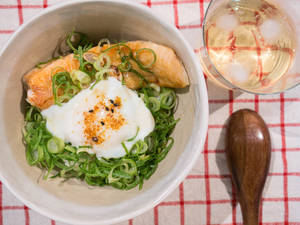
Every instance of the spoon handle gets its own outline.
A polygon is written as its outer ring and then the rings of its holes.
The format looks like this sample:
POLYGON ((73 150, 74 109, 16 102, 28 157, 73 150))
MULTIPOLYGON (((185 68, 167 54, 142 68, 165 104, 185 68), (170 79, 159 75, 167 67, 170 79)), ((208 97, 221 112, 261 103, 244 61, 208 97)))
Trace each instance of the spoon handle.
POLYGON ((242 200, 240 200, 240 202, 243 218, 243 224, 246 225, 258 225, 259 223, 259 206, 260 202, 251 202, 253 203, 248 202, 246 203, 242 200))
POLYGON ((247 109, 243 109, 232 114, 229 120, 226 136, 226 153, 228 166, 232 176, 233 182, 235 185, 238 199, 240 203, 243 216, 244 225, 257 225, 259 217, 259 208, 261 196, 269 168, 271 153, 271 143, 268 129, 264 121, 256 112, 247 109))

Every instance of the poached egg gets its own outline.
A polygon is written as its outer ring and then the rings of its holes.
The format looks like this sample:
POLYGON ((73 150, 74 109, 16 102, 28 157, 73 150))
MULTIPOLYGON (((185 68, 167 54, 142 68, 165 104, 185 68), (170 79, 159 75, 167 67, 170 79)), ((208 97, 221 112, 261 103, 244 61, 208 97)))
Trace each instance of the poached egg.
POLYGON ((113 77, 108 77, 108 79, 98 82, 92 89, 88 88, 81 91, 66 103, 63 103, 62 106, 53 105, 41 112, 46 119, 46 124, 47 128, 53 135, 74 146, 90 146, 81 148, 81 150, 96 154, 98 158, 102 157, 109 158, 123 157, 126 153, 123 144, 129 151, 137 140, 142 140, 153 131, 155 124, 153 117, 150 111, 146 106, 141 98, 139 98, 136 92, 131 90, 113 77))

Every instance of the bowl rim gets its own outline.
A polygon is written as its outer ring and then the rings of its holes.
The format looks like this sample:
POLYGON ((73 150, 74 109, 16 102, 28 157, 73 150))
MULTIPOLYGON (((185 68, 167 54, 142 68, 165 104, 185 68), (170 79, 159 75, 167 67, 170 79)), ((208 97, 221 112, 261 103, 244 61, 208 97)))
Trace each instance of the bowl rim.
MULTIPOLYGON (((129 6, 138 10, 157 20, 166 29, 177 35, 190 56, 192 60, 192 64, 197 74, 194 79, 196 84, 200 87, 196 94, 195 98, 199 99, 200 106, 202 110, 201 113, 195 110, 195 118, 199 124, 197 128, 193 127, 192 133, 197 142, 197 145, 188 146, 192 141, 190 138, 185 149, 189 146, 192 154, 189 157, 189 164, 181 170, 181 172, 177 175, 176 179, 171 180, 169 186, 162 191, 152 199, 146 202, 144 206, 141 208, 115 218, 110 219, 103 221, 95 220, 93 221, 84 219, 80 221, 58 215, 42 209, 36 204, 30 201, 30 199, 26 198, 19 189, 14 187, 5 179, 5 175, 0 170, 0 179, 11 192, 28 207, 49 218, 67 223, 78 224, 87 224, 91 225, 96 224, 110 224, 124 221, 137 216, 149 210, 161 202, 166 197, 183 181, 194 165, 203 148, 207 133, 208 125, 208 115, 209 117, 208 102, 206 84, 203 76, 201 76, 202 70, 193 50, 180 31, 170 24, 162 19, 146 6, 127 0, 73 0, 53 5, 43 10, 23 24, 18 28, 4 45, 0 52, 0 59, 1 59, 6 50, 20 33, 29 26, 40 18, 61 8, 68 7, 75 5, 94 3, 111 3, 129 6)), ((150 190, 154 188, 157 184, 155 184, 150 190)), ((170 173, 176 168, 174 168, 168 173, 170 173)), ((175 165, 178 163, 178 160, 175 165)))

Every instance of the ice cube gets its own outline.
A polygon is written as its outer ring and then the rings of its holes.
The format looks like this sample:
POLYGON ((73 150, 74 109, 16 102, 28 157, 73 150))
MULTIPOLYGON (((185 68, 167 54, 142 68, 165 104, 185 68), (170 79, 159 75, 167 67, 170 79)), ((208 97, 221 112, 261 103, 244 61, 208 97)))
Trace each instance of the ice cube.
POLYGON ((233 62, 235 63, 229 63, 226 67, 226 75, 233 81, 241 84, 247 82, 248 79, 250 74, 246 67, 241 64, 237 62, 233 62))
POLYGON ((268 19, 261 24, 260 29, 261 33, 263 37, 266 41, 273 41, 277 39, 279 35, 281 30, 280 23, 273 19, 268 19))
POLYGON ((217 19, 216 24, 219 27, 228 31, 234 30, 237 25, 238 25, 238 21, 235 15, 225 14, 221 16, 217 19))

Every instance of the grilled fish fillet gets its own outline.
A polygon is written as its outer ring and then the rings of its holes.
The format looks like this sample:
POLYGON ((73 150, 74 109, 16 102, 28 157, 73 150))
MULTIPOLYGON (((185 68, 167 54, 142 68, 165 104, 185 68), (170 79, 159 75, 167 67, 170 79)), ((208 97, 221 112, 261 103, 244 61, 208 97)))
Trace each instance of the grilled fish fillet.
MULTIPOLYGON (((165 46, 145 41, 131 41, 126 43, 132 50, 134 56, 138 50, 144 48, 152 49, 155 53, 157 58, 156 61, 149 69, 151 73, 143 70, 132 60, 130 61, 132 68, 138 72, 150 82, 155 83, 162 87, 183 88, 189 85, 189 82, 187 74, 183 65, 172 49, 165 46)), ((79 69, 79 61, 75 58, 73 54, 69 54, 69 55, 51 62, 45 65, 41 68, 36 68, 24 75, 24 81, 28 89, 27 92, 27 100, 30 104, 44 110, 54 104, 54 99, 52 91, 52 76, 56 73, 62 71, 66 71, 70 72, 75 69, 79 69)), ((132 89, 137 89, 141 87, 143 83, 138 75, 132 72, 127 72, 123 74, 126 86, 132 89)), ((110 57, 112 66, 116 68, 121 62, 117 47, 105 52, 110 57)), ((147 65, 153 61, 153 55, 148 51, 144 51, 139 58, 143 65, 147 65)), ((98 46, 89 50, 86 54, 100 55, 102 50, 108 49, 108 46, 98 47, 98 46)), ((119 71, 117 72, 109 74, 120 79, 119 71)))
POLYGON ((28 88, 27 93, 27 100, 30 104, 35 106, 41 109, 45 109, 49 107, 54 104, 54 99, 52 89, 52 77, 56 72, 66 71, 70 72, 75 69, 79 69, 79 61, 73 57, 73 54, 69 54, 69 55, 51 62, 45 65, 41 68, 36 68, 30 71, 29 73, 25 74, 23 79, 25 83, 28 88))

